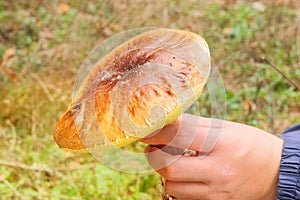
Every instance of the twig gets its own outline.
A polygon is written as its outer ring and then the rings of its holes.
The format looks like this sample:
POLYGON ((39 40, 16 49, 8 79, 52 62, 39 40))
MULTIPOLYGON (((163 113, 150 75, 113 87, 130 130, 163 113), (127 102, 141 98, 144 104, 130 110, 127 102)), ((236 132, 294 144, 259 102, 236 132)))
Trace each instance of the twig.
POLYGON ((300 91, 300 86, 299 86, 295 83, 280 70, 272 63, 267 59, 265 58, 261 58, 261 61, 264 63, 268 64, 270 66, 277 72, 292 85, 298 90, 300 91))
POLYGON ((61 167, 56 169, 59 171, 67 171, 69 172, 79 170, 84 170, 94 168, 95 166, 94 164, 88 165, 86 164, 82 166, 72 167, 61 167))
POLYGON ((21 163, 15 162, 11 162, 3 160, 0 160, 0 165, 4 165, 5 166, 19 168, 32 171, 40 171, 50 173, 54 173, 62 175, 61 172, 64 171, 69 171, 67 172, 73 171, 85 169, 89 169, 95 167, 95 165, 94 164, 81 166, 75 167, 68 167, 56 168, 55 170, 48 167, 44 167, 32 165, 28 165, 21 163))
POLYGON ((56 174, 60 176, 63 176, 59 171, 51 169, 51 168, 43 166, 28 165, 21 163, 16 162, 12 162, 1 160, 0 161, 0 165, 8 166, 9 167, 20 168, 26 170, 35 171, 46 172, 52 174, 56 174))
POLYGON ((20 192, 8 181, 4 178, 0 176, 0 181, 2 182, 9 188, 14 192, 15 196, 20 197, 22 196, 20 192))
POLYGON ((43 90, 44 92, 47 96, 52 103, 54 100, 53 96, 51 94, 46 86, 40 78, 34 74, 30 75, 35 79, 43 90))

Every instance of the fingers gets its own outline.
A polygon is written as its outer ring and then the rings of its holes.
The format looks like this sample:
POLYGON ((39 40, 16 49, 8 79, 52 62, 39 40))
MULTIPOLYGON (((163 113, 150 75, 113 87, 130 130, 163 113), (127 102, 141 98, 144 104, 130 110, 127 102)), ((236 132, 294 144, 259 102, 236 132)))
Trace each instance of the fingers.
POLYGON ((180 182, 168 181, 168 179, 165 183, 165 189, 166 193, 172 196, 176 197, 176 199, 212 199, 208 197, 213 195, 210 194, 210 187, 207 185, 200 182, 180 182))
POLYGON ((177 121, 172 124, 166 126, 161 130, 157 133, 151 136, 146 138, 140 139, 140 141, 149 144, 160 145, 164 145, 175 146, 184 149, 190 149, 198 151, 203 143, 206 139, 206 136, 209 131, 210 135, 216 135, 221 132, 222 126, 224 121, 215 119, 205 118, 187 114, 183 114, 177 121), (210 134, 215 132, 216 134, 210 134))
MULTIPOLYGON (((168 166, 172 164, 182 156, 180 155, 174 155, 174 156, 161 150, 156 147, 151 146, 147 146, 145 150, 145 155, 147 158, 149 163, 153 169, 158 170, 159 170, 168 166)), ((175 151, 174 153, 176 153, 175 151)))
POLYGON ((212 158, 208 157, 204 159, 199 159, 199 157, 190 157, 179 155, 172 155, 161 150, 155 147, 150 146, 146 148, 146 156, 151 167, 155 169, 158 173, 166 179, 170 181, 186 181, 199 182, 208 183, 211 178, 212 178, 213 174, 212 167, 214 164, 212 158))

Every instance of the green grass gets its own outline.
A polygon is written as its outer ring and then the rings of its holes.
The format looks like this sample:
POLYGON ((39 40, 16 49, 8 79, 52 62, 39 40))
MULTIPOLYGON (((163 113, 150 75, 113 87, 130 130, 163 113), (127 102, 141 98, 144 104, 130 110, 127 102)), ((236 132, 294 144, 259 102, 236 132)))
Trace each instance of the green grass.
MULTIPOLYGON (((121 172, 103 166, 88 154, 64 152, 56 146, 52 138, 54 128, 57 121, 66 108, 71 99, 72 87, 80 64, 97 43, 114 34, 131 28, 149 26, 178 28, 192 31, 204 36, 209 43, 213 60, 220 70, 226 89, 226 119, 248 124, 261 128, 276 135, 300 119, 300 93, 266 64, 260 62, 260 57, 266 57, 293 80, 299 84, 300 71, 298 57, 296 13, 298 9, 291 4, 273 5, 264 1, 265 8, 264 12, 254 9, 251 3, 227 4, 218 3, 214 4, 182 1, 166 1, 158 0, 138 3, 132 1, 128 4, 122 1, 91 1, 83 5, 82 1, 65 1, 64 6, 56 1, 50 2, 36 1, 0 2, 0 59, 2 64, 0 70, 0 199, 126 199, 130 200, 147 199, 159 199, 160 180, 158 174, 133 174, 121 172), (5 61, 8 49, 15 49, 15 53, 5 61)), ((207 88, 198 101, 189 111, 197 115, 219 117, 212 111, 210 95, 207 88)))

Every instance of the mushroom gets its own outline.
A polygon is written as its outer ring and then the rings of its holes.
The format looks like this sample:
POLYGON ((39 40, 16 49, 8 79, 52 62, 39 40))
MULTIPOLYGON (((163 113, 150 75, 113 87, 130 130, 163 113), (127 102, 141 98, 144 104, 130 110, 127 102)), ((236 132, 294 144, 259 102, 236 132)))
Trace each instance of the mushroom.
POLYGON ((54 135, 54 139, 58 146, 64 149, 79 151, 90 150, 100 150, 111 144, 120 147, 127 145, 158 130, 164 126, 173 122, 187 109, 191 106, 201 93, 210 73, 210 55, 208 45, 202 37, 192 32, 162 28, 158 28, 141 33, 118 46, 97 62, 84 81, 66 111, 58 122, 54 135))

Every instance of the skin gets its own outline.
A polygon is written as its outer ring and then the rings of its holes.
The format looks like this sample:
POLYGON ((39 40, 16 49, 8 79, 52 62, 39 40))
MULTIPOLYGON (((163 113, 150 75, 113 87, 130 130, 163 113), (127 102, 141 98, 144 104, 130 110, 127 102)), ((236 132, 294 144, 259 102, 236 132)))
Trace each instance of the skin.
POLYGON ((174 155, 176 151, 167 149, 162 150, 152 145, 169 145, 183 149, 187 148, 198 151, 204 140, 213 119, 184 114, 175 122, 146 138, 141 139, 141 141, 150 145, 145 150, 149 164, 166 180, 165 185, 165 189, 167 193, 179 199, 200 200, 214 200, 218 199, 227 200, 274 200, 276 196, 279 170, 283 143, 282 139, 256 128, 242 124, 226 121, 222 124, 218 123, 212 126, 215 131, 221 131, 220 137, 216 144, 206 157, 201 159, 197 156, 190 157, 179 155, 174 155))

